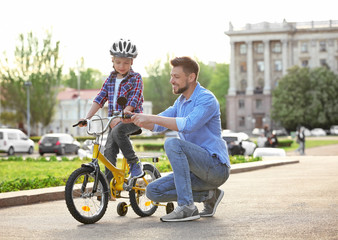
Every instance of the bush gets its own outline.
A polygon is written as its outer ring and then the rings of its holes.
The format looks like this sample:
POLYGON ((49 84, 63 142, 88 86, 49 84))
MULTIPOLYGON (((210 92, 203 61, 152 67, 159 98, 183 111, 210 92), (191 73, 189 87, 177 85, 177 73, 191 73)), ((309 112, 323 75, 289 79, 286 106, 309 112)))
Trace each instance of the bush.
POLYGON ((164 151, 164 144, 162 143, 143 143, 141 144, 135 144, 135 147, 139 149, 142 149, 142 151, 164 151))
POLYGON ((294 141, 290 139, 281 139, 283 140, 278 140, 278 147, 290 147, 294 141))

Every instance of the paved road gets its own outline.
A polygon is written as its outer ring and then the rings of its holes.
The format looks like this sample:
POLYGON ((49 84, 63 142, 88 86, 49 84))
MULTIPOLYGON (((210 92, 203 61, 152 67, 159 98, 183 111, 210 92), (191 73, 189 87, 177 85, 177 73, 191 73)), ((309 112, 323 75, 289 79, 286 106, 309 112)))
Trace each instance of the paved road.
POLYGON ((146 218, 138 218, 130 208, 126 217, 119 217, 116 212, 116 202, 110 202, 106 215, 97 223, 92 225, 84 225, 79 223, 70 216, 63 200, 37 204, 6 208, 0 209, 0 239, 121 239, 261 239, 338 239, 338 157, 331 156, 321 157, 309 157, 302 157, 300 163, 281 166, 232 175, 226 184, 221 187, 225 192, 225 196, 213 218, 206 218, 191 222, 179 223, 163 223, 159 221, 159 217, 165 214, 164 207, 160 208, 153 216, 146 218))

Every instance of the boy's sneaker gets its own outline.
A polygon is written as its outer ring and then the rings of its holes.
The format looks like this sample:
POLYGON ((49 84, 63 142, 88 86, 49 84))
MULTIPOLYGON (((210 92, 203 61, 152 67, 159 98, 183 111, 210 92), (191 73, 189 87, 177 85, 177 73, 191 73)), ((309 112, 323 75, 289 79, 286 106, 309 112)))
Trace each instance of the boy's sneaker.
POLYGON ((204 206, 204 208, 202 212, 200 214, 201 217, 211 217, 215 214, 216 210, 217 207, 224 195, 224 191, 219 189, 215 189, 213 192, 213 196, 209 199, 203 202, 204 206))
POLYGON ((198 210, 196 206, 194 206, 194 209, 190 209, 189 207, 184 205, 185 206, 179 206, 175 208, 175 210, 168 214, 160 218, 162 222, 174 222, 189 221, 197 219, 201 218, 200 217, 198 210))
POLYGON ((134 163, 130 164, 130 171, 129 171, 131 178, 137 178, 142 177, 144 176, 143 167, 141 162, 136 162, 138 163, 134 163))

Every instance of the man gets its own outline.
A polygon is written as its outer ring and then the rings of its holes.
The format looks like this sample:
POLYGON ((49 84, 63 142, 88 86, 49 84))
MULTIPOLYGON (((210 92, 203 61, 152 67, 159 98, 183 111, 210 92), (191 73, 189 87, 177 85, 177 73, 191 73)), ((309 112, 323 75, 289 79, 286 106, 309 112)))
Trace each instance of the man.
POLYGON ((146 128, 158 132, 168 129, 178 131, 180 138, 170 138, 165 141, 165 150, 172 167, 173 173, 157 180, 151 183, 147 186, 146 193, 148 198, 156 202, 160 202, 177 201, 178 207, 172 212, 162 217, 161 221, 171 222, 195 220, 201 217, 210 217, 214 215, 217 207, 223 196, 224 192, 218 188, 228 179, 230 170, 230 164, 226 145, 225 141, 221 138, 221 127, 219 103, 213 94, 208 90, 202 87, 197 81, 199 70, 198 63, 188 57, 181 57, 171 60, 172 69, 170 82, 172 85, 172 90, 174 94, 181 94, 172 106, 158 115, 133 114, 132 122, 140 127, 146 128), (204 202, 204 209, 200 214, 194 202, 204 202))

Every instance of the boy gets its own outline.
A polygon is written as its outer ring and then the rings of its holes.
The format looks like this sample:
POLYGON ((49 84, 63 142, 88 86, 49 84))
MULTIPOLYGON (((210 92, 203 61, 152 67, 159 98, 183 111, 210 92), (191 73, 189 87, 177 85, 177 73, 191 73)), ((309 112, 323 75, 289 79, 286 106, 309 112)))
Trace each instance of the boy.
MULTIPOLYGON (((92 106, 85 119, 90 119, 105 103, 108 99, 108 115, 111 117, 114 111, 121 111, 122 107, 117 104, 118 97, 123 96, 127 98, 127 102, 125 110, 130 112, 141 113, 143 109, 142 107, 143 99, 143 84, 141 75, 132 70, 133 59, 137 56, 138 52, 136 47, 130 40, 126 40, 121 38, 113 44, 110 51, 112 58, 113 66, 114 70, 106 80, 97 96, 94 100, 92 106)), ((129 165, 131 177, 135 178, 143 176, 142 166, 134 151, 131 143, 129 139, 129 135, 139 130, 139 127, 132 123, 125 123, 121 122, 121 119, 117 118, 110 123, 110 127, 104 152, 105 157, 114 165, 116 166, 116 159, 120 148, 129 165)), ((107 179, 110 182, 113 177, 113 175, 107 167, 105 171, 107 179)))

